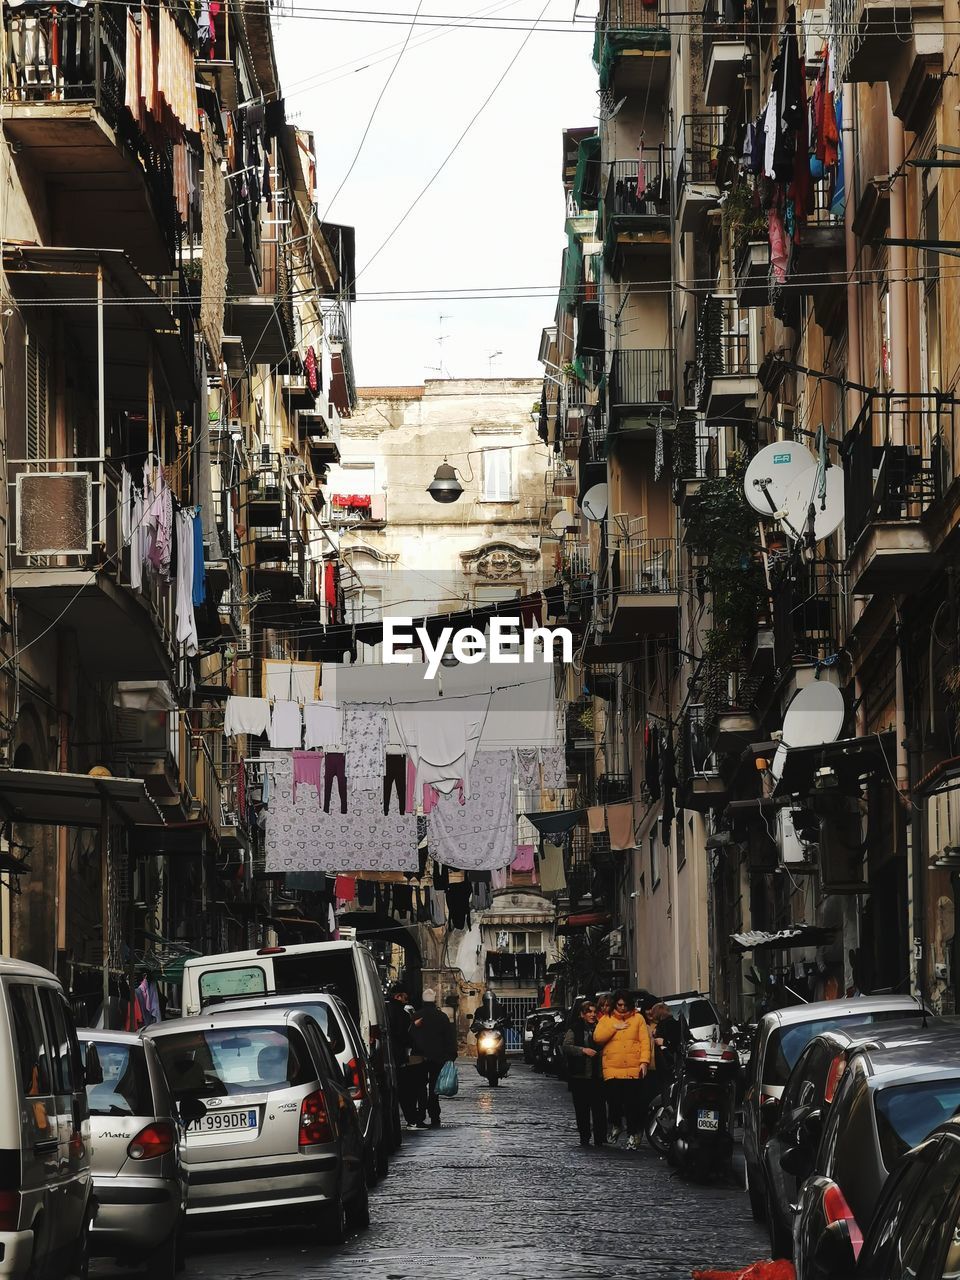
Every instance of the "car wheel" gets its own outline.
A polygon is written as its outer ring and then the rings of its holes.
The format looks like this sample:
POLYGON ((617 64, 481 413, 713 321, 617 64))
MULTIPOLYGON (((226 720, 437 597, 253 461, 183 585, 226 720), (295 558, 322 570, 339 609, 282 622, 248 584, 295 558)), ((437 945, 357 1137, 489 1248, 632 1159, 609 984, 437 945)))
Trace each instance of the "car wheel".
POLYGON ((765 1184, 765 1209, 772 1259, 792 1259, 793 1251, 793 1245, 792 1236, 788 1235, 778 1217, 769 1184, 765 1184))
POLYGON ((177 1240, 178 1232, 176 1228, 150 1255, 146 1261, 146 1272, 147 1280, 174 1280, 177 1268, 178 1244, 177 1240))
POLYGON ((756 1187, 749 1163, 746 1163, 746 1188, 748 1193, 751 1211, 754 1220, 761 1223, 765 1221, 766 1215, 765 1202, 761 1191, 756 1187))
POLYGON ((338 1194, 335 1199, 321 1207, 319 1217, 319 1229, 324 1242, 331 1245, 340 1245, 344 1243, 347 1233, 346 1215, 342 1199, 338 1194))
POLYGON ((386 1141, 384 1139, 377 1147, 375 1156, 377 1173, 380 1178, 386 1177, 389 1172, 389 1153, 386 1141))
POLYGON ((347 1224, 351 1230, 359 1231, 364 1229, 370 1225, 369 1200, 366 1185, 362 1184, 359 1193, 354 1196, 346 1210, 347 1224))
MULTIPOLYGON (((74 1246, 68 1273, 79 1280, 87 1280, 89 1273, 90 1247, 90 1234, 91 1218, 86 1217, 80 1234, 74 1246)), ((34 1267, 32 1263, 30 1275, 34 1275, 34 1267)))

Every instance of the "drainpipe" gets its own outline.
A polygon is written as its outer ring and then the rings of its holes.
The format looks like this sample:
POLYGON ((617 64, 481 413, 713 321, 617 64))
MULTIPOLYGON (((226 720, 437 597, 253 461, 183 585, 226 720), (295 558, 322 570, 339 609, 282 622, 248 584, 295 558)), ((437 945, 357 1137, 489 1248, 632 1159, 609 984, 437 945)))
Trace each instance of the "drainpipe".
MULTIPOLYGON (((893 392, 889 428, 891 445, 902 446, 907 442, 906 417, 907 395, 910 385, 907 274, 907 249, 902 245, 892 244, 888 249, 888 268, 891 326, 891 369, 893 392)), ((904 159, 904 128, 888 103, 888 165, 891 175, 897 174, 890 184, 890 237, 893 241, 905 239, 907 234, 906 203, 906 186, 902 171, 904 159)))
MULTIPOLYGON (((856 203, 855 180, 855 148, 854 87, 847 86, 842 99, 842 141, 846 191, 844 215, 847 319, 847 364, 849 381, 862 384, 861 344, 859 290, 857 279, 857 239, 853 227, 856 203)), ((847 390, 850 411, 849 422, 855 421, 862 406, 862 394, 855 386, 847 390)))

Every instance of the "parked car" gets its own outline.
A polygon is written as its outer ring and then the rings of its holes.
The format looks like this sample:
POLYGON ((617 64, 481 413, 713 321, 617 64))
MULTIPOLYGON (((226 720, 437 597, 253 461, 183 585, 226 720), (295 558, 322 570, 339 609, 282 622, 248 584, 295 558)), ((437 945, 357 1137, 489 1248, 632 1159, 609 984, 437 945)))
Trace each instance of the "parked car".
POLYGON ((97 1208, 91 1235, 91 1253, 145 1266, 150 1280, 171 1280, 183 1255, 183 1231, 187 1193, 185 1173, 180 1160, 179 1120, 154 1044, 130 1033, 83 1029, 77 1034, 85 1054, 86 1093, 90 1116, 91 1160, 97 1208))
POLYGON ((826 1280, 955 1280, 960 1276, 960 1126, 951 1121, 905 1155, 888 1180, 860 1247, 856 1231, 842 1216, 831 1224, 818 1246, 818 1263, 826 1280))
POLYGON ((703 1040, 710 1039, 716 1027, 718 1036, 723 1034, 724 1020, 717 1006, 708 996, 698 992, 691 991, 667 996, 662 998, 675 1018, 685 1020, 692 1040, 703 1040))
POLYGON ((0 1274, 17 1279, 42 1275, 47 1280, 73 1273, 84 1275, 89 1252, 89 1236, 93 1207, 93 1183, 90 1167, 90 1131, 81 1052, 72 1016, 58 979, 46 969, 4 957, 0 961, 0 1150, 3 1154, 4 1179, 0 1191, 0 1274))
POLYGON ((925 1044, 921 1055, 911 1043, 882 1049, 863 1047, 851 1055, 835 1098, 831 1104, 812 1173, 801 1187, 794 1227, 794 1252, 798 1280, 825 1280, 823 1260, 833 1223, 843 1220, 852 1241, 859 1241, 871 1220, 886 1179, 903 1155, 960 1110, 960 1064, 955 1037, 925 1044))
POLYGON ((891 995, 807 1003, 767 1013, 759 1021, 750 1058, 749 1072, 743 1100, 743 1143, 747 1185, 752 1213, 757 1221, 765 1221, 766 1201, 761 1155, 777 1117, 784 1086, 798 1057, 810 1040, 821 1033, 845 1025, 921 1017, 922 1009, 912 997, 891 995))
POLYGON ((911 1045, 920 1057, 933 1040, 938 1042, 945 1036, 958 1037, 960 1027, 931 1017, 925 1025, 918 1018, 879 1024, 852 1023, 814 1037, 799 1056, 784 1087, 777 1118, 761 1156, 767 1223, 774 1257, 792 1257, 793 1205, 803 1181, 812 1170, 827 1113, 851 1056, 868 1043, 883 1048, 899 1045, 911 1045))
POLYGON ((527 1015, 524 1022, 523 1039, 523 1061, 528 1064, 533 1064, 535 1055, 534 1044, 538 1032, 542 1024, 552 1021, 556 1011, 552 1008, 542 1009, 538 1008, 527 1015))
POLYGON ((315 1223, 330 1243, 341 1243, 348 1227, 363 1228, 369 1221, 362 1132, 349 1091, 316 1021, 308 1013, 283 1009, 222 1011, 220 1015, 155 1023, 140 1034, 154 1043, 186 1126, 182 1159, 189 1179, 188 1222, 216 1225, 292 1215, 315 1223))
POLYGON ((368 1186, 388 1173, 390 1148, 389 1119, 385 1112, 381 1091, 358 1028, 344 1002, 334 995, 326 993, 294 995, 280 995, 224 1001, 223 1005, 211 1004, 206 1011, 211 1017, 236 1010, 289 1008, 306 1012, 316 1020, 340 1068, 356 1109, 364 1139, 365 1170, 368 1186))
POLYGON ((402 1141, 397 1071, 388 1029, 388 1021, 381 979, 372 953, 366 945, 350 941, 279 946, 187 959, 183 974, 183 1009, 186 1016, 198 1014, 210 1001, 223 996, 310 993, 325 989, 334 991, 347 1005, 361 1032, 382 1092, 389 1121, 390 1150, 397 1150, 402 1141))

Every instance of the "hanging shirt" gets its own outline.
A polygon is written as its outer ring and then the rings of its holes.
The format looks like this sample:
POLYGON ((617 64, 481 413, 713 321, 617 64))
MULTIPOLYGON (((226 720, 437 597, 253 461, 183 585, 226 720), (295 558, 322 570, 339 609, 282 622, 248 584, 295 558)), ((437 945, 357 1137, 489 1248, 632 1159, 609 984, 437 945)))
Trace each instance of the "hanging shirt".
POLYGON ((204 605, 206 598, 206 577, 202 520, 198 509, 193 516, 193 558, 194 562, 193 577, 193 604, 197 606, 204 605))
POLYGON ((194 517, 190 512, 181 510, 178 514, 176 532, 178 553, 176 579, 176 641, 184 645, 184 651, 188 657, 195 657, 199 650, 199 642, 193 603, 194 541, 194 517))
POLYGON ((283 749, 300 747, 303 731, 303 723, 300 706, 297 702, 276 700, 270 725, 270 746, 283 749))
POLYGON ((262 698, 240 697, 232 696, 227 699, 224 722, 224 735, 230 737, 242 734, 257 737, 267 733, 270 727, 270 709, 268 701, 262 698))

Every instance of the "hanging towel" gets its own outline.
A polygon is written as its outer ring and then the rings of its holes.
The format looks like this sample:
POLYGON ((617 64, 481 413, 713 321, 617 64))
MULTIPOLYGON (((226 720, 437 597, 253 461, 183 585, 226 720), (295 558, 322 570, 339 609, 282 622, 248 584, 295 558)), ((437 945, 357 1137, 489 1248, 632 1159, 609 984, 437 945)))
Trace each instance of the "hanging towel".
POLYGON ((304 744, 306 749, 327 748, 342 744, 341 708, 330 703, 306 703, 303 709, 305 735, 304 744))
POLYGON ((446 923, 448 907, 445 891, 434 888, 430 896, 430 918, 433 926, 440 927, 446 923))
POLYGON ((547 747, 542 750, 543 766, 543 785, 545 789, 558 790, 565 789, 567 785, 567 777, 566 756, 564 747, 547 747))
POLYGON ((629 849, 636 847, 636 842, 634 838, 634 807, 632 802, 606 806, 607 827, 610 835, 611 849, 617 851, 629 849))
POLYGON ((295 750, 293 754, 293 789, 292 794, 295 802, 297 797, 297 788, 299 784, 312 785, 316 789, 318 806, 321 802, 321 787, 323 760, 323 754, 319 752, 311 752, 295 750))
POLYGON ((544 842, 543 849, 540 859, 540 887, 543 892, 558 892, 566 889, 566 881, 563 857, 563 846, 549 842, 544 842))
POLYGON ((270 728, 270 747, 283 749, 300 748, 303 730, 303 724, 300 706, 297 702, 277 700, 274 705, 270 728))
POLYGON ((515 856, 517 823, 514 778, 514 754, 512 750, 477 752, 474 767, 475 785, 471 794, 460 804, 457 796, 441 796, 428 819, 431 848, 435 858, 445 864, 465 870, 491 869, 504 866, 515 856))
POLYGON ((382 780, 384 775, 387 740, 387 721, 386 712, 382 704, 357 702, 343 704, 343 742, 345 747, 347 780, 350 786, 366 790, 376 788, 382 790, 382 780))
POLYGON ((352 877, 342 874, 338 874, 335 878, 334 891, 334 895, 337 900, 348 903, 354 901, 356 897, 356 880, 352 877))
POLYGON ((510 865, 510 871, 517 872, 527 873, 534 870, 534 844, 518 844, 516 847, 516 855, 513 861, 510 865))
POLYGON ((501 890, 507 887, 509 868, 505 867, 491 870, 491 886, 492 890, 501 890))
POLYGON ((574 809, 570 810, 546 811, 529 812, 524 815, 534 826, 542 836, 561 836, 565 834, 584 819, 586 813, 586 809, 574 809))
POLYGON ((356 880, 357 898, 357 906, 370 907, 374 906, 376 894, 376 886, 375 882, 362 879, 356 880))
POLYGON ((224 729, 225 736, 232 737, 244 734, 257 737, 267 733, 270 727, 270 707, 266 699, 246 697, 228 697, 225 710, 224 729))
POLYGON ((534 747, 516 749, 516 758, 519 780, 520 790, 540 792, 540 774, 539 749, 534 747))
POLYGON ((587 809, 588 829, 591 834, 598 834, 604 832, 606 828, 605 808, 601 805, 596 806, 592 806, 587 809))

